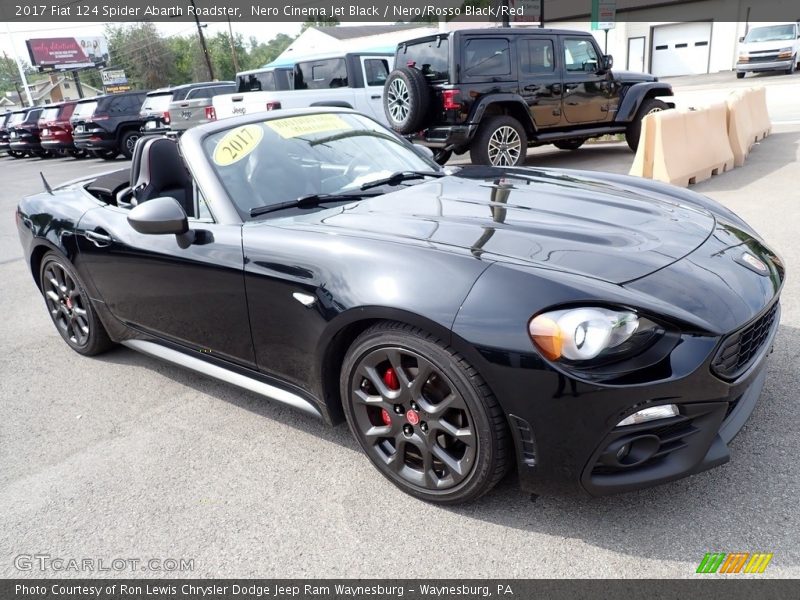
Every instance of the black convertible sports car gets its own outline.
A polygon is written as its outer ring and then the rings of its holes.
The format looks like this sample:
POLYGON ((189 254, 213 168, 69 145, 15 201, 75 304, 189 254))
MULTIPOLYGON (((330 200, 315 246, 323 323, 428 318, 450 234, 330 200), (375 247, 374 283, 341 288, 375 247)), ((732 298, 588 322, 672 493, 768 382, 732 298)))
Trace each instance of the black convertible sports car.
POLYGON ((22 200, 16 213, 20 237, 34 277, 54 323, 68 345, 81 354, 95 355, 118 343, 229 382, 336 423, 344 418, 374 466, 404 491, 431 502, 452 503, 470 500, 491 489, 515 464, 523 488, 540 494, 581 490, 597 496, 664 483, 720 465, 729 459, 728 444, 752 412, 764 384, 765 365, 778 326, 784 265, 754 231, 733 213, 699 194, 646 180, 610 174, 528 168, 469 167, 441 170, 428 155, 370 119, 343 109, 307 109, 231 118, 192 129, 179 140, 143 138, 137 146, 131 169, 76 181, 22 200))

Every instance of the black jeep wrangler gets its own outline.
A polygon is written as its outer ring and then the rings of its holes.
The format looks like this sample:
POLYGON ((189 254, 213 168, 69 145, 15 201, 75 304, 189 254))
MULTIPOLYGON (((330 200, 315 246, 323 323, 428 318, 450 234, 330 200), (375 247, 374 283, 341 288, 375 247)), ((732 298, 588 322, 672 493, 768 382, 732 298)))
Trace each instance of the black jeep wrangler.
POLYGON ((643 115, 675 106, 656 97, 673 95, 671 86, 648 74, 612 70, 612 56, 602 54, 593 36, 588 33, 557 29, 491 28, 454 31, 411 40, 398 45, 394 70, 389 74, 384 89, 384 108, 389 123, 398 132, 432 149, 438 162, 443 165, 453 153, 461 154, 469 150, 473 163, 505 166, 523 164, 528 147, 552 143, 560 149, 575 150, 589 138, 624 132, 631 150, 637 148, 643 115))

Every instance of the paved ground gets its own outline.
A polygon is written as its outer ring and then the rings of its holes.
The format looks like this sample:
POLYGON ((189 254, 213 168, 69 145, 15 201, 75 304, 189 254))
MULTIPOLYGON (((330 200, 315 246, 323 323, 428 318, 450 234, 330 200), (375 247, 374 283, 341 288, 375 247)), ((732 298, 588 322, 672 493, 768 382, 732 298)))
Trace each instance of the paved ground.
MULTIPOLYGON (((19 196, 41 189, 40 168, 53 183, 108 166, 100 161, 2 159, 0 163, 0 274, 4 310, 0 342, 0 577, 20 577, 12 562, 17 554, 46 553, 63 558, 194 558, 197 576, 492 577, 688 577, 706 551, 764 551, 776 553, 766 575, 800 577, 798 490, 800 486, 800 416, 796 394, 800 381, 800 282, 791 275, 785 289, 783 319, 764 394, 751 420, 732 446, 733 462, 716 470, 656 489, 605 499, 530 498, 519 492, 511 478, 483 500, 464 508, 437 509, 403 495, 378 475, 357 449, 345 427, 329 429, 314 420, 228 386, 123 349, 95 359, 82 358, 68 349, 54 330, 24 264, 14 229, 13 209, 19 196)), ((800 126, 781 126, 753 151, 747 165, 694 188, 728 205, 752 223, 783 254, 792 275, 800 263, 800 244, 797 239, 800 126)), ((530 164, 627 171, 632 156, 623 144, 589 146, 576 152, 536 151, 530 164)))

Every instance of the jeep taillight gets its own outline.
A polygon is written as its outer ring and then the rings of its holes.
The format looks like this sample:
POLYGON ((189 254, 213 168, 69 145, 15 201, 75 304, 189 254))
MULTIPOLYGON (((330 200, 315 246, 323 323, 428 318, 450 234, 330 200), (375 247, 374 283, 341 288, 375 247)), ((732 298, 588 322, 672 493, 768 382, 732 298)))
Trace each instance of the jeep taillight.
POLYGON ((458 90, 443 90, 442 93, 443 102, 443 106, 444 110, 460 110, 462 106, 460 100, 460 94, 458 90))
POLYGON ((217 119, 215 110, 213 106, 210 106, 205 108, 205 118, 208 120, 213 121, 217 119))
POLYGON ((267 102, 266 105, 266 110, 270 111, 273 110, 277 110, 281 109, 281 102, 277 101, 273 101, 271 102, 267 102))
POLYGON ((168 111, 164 111, 162 115, 162 118, 165 124, 169 124, 170 122, 170 114, 168 111))

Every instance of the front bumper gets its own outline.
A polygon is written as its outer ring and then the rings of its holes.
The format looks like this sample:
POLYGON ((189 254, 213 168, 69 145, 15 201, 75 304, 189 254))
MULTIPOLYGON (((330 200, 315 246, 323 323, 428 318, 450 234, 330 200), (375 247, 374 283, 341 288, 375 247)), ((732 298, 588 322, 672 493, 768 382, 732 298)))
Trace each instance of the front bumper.
POLYGON ((786 60, 763 62, 755 62, 737 63, 735 67, 735 72, 753 72, 762 71, 783 70, 787 70, 793 67, 793 59, 786 59, 786 60))

